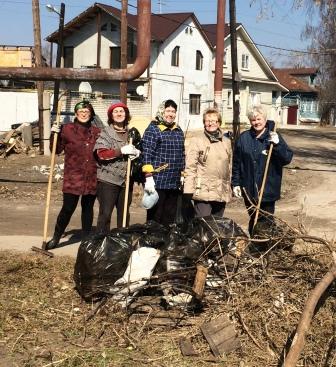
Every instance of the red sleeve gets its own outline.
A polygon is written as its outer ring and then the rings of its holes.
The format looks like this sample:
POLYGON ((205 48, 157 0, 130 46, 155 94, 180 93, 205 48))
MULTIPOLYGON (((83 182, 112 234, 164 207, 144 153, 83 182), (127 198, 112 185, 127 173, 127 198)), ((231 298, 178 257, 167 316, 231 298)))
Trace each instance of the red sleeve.
POLYGON ((114 149, 100 148, 102 149, 97 149, 96 152, 99 159, 104 160, 114 159, 115 158, 121 156, 121 151, 118 149, 114 149))

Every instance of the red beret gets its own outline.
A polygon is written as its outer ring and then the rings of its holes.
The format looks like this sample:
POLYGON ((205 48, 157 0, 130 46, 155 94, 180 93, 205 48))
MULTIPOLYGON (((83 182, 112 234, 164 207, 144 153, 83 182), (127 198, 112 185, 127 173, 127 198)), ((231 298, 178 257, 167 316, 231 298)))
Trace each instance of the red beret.
POLYGON ((118 102, 113 104, 108 108, 107 114, 108 118, 111 118, 111 115, 114 109, 120 107, 124 108, 125 112, 129 112, 129 110, 127 106, 123 103, 122 102, 118 102))

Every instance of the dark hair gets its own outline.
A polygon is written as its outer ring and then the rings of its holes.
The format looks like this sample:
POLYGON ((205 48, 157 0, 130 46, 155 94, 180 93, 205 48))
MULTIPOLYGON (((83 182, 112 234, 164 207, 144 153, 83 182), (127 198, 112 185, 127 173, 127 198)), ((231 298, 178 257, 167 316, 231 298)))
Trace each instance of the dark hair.
POLYGON ((164 106, 165 110, 168 107, 173 107, 177 112, 177 104, 171 99, 169 99, 165 101, 164 106))

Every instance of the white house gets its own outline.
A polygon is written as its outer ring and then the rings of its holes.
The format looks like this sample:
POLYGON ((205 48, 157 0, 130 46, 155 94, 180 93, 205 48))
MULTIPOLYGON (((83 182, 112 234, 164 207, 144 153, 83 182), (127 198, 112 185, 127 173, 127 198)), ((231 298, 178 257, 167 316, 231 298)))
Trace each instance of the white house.
MULTIPOLYGON (((127 83, 128 105, 133 116, 149 121, 155 114, 159 104, 167 98, 174 99, 178 105, 178 121, 183 129, 202 128, 202 111, 213 105, 214 95, 214 71, 216 24, 200 25, 194 13, 170 13, 168 14, 152 14, 151 19, 151 50, 150 65, 140 78, 127 83)), ((120 10, 112 6, 96 3, 64 26, 64 49, 63 66, 78 68, 120 68, 120 10)), ((249 107, 254 104, 264 104, 274 114, 272 107, 272 97, 280 107, 281 91, 288 91, 278 81, 264 58, 242 25, 237 26, 238 41, 238 51, 241 79, 240 87, 241 121, 247 121, 246 114, 249 107)), ((91 98, 97 114, 106 122, 106 110, 111 101, 119 98, 119 82, 91 82, 92 92, 91 98)), ((225 39, 225 50, 223 89, 223 110, 224 120, 232 122, 231 62, 229 30, 226 26, 225 39)), ((128 14, 128 64, 134 62, 136 54, 137 15, 128 14)), ((67 101, 67 108, 71 109, 79 97, 78 93, 79 81, 65 81, 60 87, 73 91, 73 98, 67 101)), ((51 42, 57 42, 59 33, 55 32, 46 38, 51 42)))
MULTIPOLYGON (((237 41, 238 69, 241 80, 239 84, 240 92, 240 122, 248 122, 247 117, 247 113, 250 108, 255 105, 263 105, 268 112, 269 119, 280 120, 279 111, 281 114, 281 92, 288 92, 287 88, 281 85, 271 68, 243 26, 240 24, 237 25, 237 41)), ((229 122, 233 119, 232 98, 232 89, 231 85, 232 81, 231 62, 230 30, 227 25, 225 28, 225 38, 224 45, 225 51, 223 77, 223 114, 224 120, 229 122)), ((207 24, 202 26, 213 46, 215 47, 216 39, 216 24, 207 24)))

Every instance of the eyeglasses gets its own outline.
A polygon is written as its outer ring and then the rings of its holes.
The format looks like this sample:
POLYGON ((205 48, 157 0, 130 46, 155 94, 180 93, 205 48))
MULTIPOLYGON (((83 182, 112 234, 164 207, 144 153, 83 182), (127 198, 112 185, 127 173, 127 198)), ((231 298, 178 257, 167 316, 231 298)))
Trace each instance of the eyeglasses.
POLYGON ((205 120, 205 123, 208 124, 214 124, 218 123, 218 120, 205 120))
POLYGON ((75 112, 82 114, 87 114, 92 112, 88 109, 79 109, 75 112))

